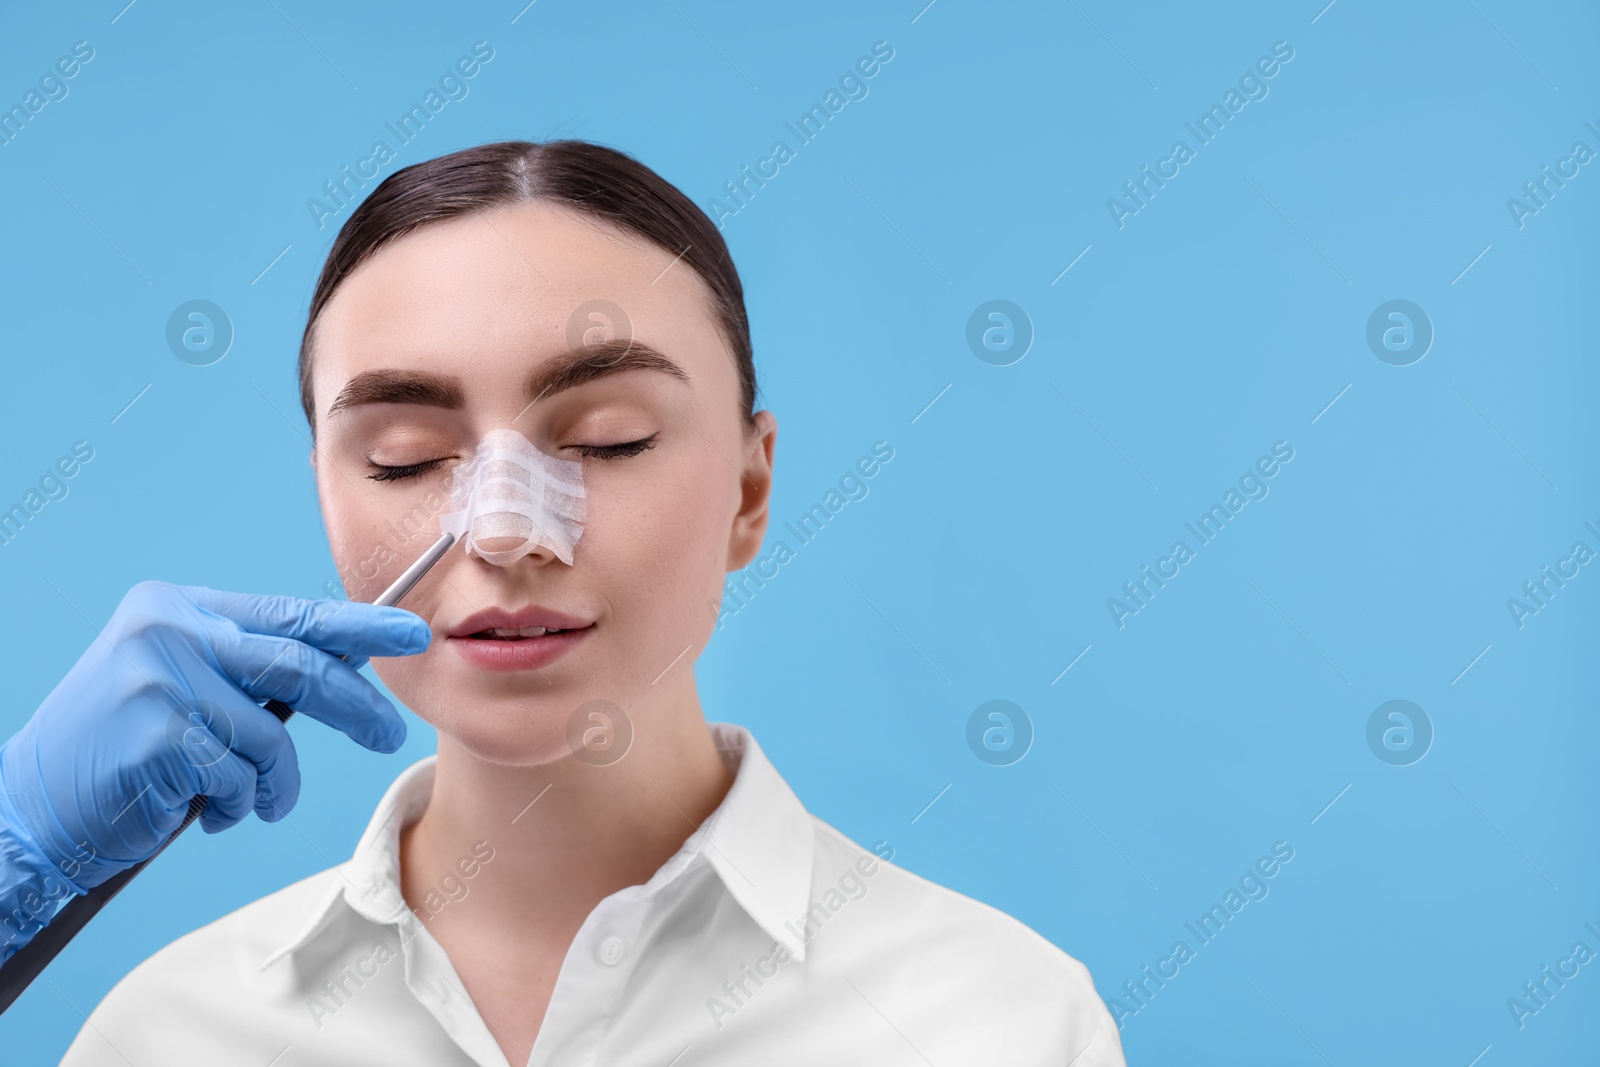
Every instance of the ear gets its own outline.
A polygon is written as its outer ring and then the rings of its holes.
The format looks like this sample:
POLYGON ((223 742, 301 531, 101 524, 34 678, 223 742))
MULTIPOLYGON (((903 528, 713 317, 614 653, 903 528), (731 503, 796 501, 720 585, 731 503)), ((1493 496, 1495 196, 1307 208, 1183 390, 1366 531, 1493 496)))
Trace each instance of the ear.
POLYGON ((773 459, 777 429, 776 418, 768 409, 755 412, 755 429, 746 435, 740 484, 741 502, 730 532, 728 558, 725 570, 732 571, 744 568, 754 559, 763 542, 769 518, 769 503, 773 480, 773 459))

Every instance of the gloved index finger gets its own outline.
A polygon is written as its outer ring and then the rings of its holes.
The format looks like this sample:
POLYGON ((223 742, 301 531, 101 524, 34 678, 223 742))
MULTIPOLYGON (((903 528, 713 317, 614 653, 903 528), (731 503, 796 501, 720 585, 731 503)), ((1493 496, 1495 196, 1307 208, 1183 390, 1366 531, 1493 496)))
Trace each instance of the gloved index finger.
POLYGON ((371 656, 411 655, 427 649, 432 633, 426 621, 414 613, 395 607, 385 607, 364 602, 332 599, 310 599, 264 594, 247 594, 190 586, 180 587, 200 608, 229 619, 247 632, 296 640, 334 655, 347 655, 363 660, 371 656))

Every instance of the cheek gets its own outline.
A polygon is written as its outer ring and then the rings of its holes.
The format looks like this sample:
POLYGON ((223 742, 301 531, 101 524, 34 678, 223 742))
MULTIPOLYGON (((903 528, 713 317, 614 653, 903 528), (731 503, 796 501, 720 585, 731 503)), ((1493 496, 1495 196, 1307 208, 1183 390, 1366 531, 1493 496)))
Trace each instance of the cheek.
POLYGON ((725 550, 728 522, 731 514, 734 473, 721 457, 713 453, 686 473, 675 485, 675 491, 662 501, 663 535, 687 565, 701 566, 708 557, 707 549, 725 550))
MULTIPOLYGON (((592 499, 590 525, 584 536, 590 539, 590 567, 584 581, 603 579, 639 614, 661 620, 703 602, 707 588, 721 588, 729 527, 738 496, 733 471, 718 453, 708 450, 704 455, 694 454, 647 482, 611 493, 597 492, 592 499)), ((584 550, 581 540, 577 555, 581 562, 584 550)))
POLYGON ((319 482, 319 497, 334 563, 351 599, 370 601, 382 591, 385 582, 394 578, 404 569, 405 561, 398 559, 386 533, 383 511, 374 500, 346 485, 336 476, 332 482, 319 482))

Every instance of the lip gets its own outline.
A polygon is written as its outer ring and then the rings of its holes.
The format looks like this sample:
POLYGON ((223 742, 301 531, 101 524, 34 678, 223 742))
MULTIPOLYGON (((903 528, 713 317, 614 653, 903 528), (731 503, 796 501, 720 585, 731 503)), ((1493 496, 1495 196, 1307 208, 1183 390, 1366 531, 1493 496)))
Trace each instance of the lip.
POLYGON ((468 617, 450 630, 447 636, 451 638, 469 638, 471 634, 494 628, 517 629, 533 626, 540 626, 550 629, 565 629, 580 630, 592 625, 592 621, 535 605, 530 607, 518 609, 491 608, 468 617))
POLYGON ((494 607, 470 616, 452 628, 446 637, 446 644, 471 665, 486 671, 509 672, 541 669, 553 662, 584 640, 594 627, 593 621, 537 605, 514 609, 494 607), (519 629, 534 626, 565 630, 570 632, 515 639, 491 639, 475 638, 470 635, 489 629, 519 629))
MULTIPOLYGON (((446 638, 446 644, 471 665, 485 671, 508 672, 536 670, 547 666, 585 640, 595 627, 590 624, 566 633, 510 640, 484 639, 452 635, 446 638)), ((540 621, 520 625, 543 625, 540 621)), ((518 625, 514 623, 491 624, 505 626, 518 625)), ((473 632, 486 628, 480 625, 473 632)))

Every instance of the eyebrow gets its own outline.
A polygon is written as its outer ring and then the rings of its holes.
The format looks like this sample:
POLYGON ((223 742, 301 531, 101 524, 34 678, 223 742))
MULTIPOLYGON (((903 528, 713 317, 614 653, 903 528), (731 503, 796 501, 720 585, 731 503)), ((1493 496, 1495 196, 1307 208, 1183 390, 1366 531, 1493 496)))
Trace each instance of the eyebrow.
MULTIPOLYGON (((645 342, 637 340, 615 339, 560 355, 532 371, 523 388, 529 403, 602 378, 631 370, 655 370, 688 383, 689 375, 675 362, 645 342)), ((356 374, 344 387, 328 409, 328 416, 363 405, 385 403, 424 405, 459 411, 465 404, 465 394, 460 378, 426 372, 379 369, 356 374)))

